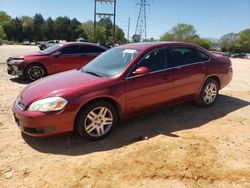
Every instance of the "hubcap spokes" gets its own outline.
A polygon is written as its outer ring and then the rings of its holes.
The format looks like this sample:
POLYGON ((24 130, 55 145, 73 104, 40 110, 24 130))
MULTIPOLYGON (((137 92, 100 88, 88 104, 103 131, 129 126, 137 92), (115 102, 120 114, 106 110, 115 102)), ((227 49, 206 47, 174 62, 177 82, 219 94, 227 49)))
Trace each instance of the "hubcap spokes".
POLYGON ((213 103, 217 95, 217 88, 215 84, 214 83, 210 83, 212 84, 209 84, 206 86, 203 98, 205 103, 208 104, 209 104, 213 103))
POLYGON ((112 125, 113 121, 113 117, 111 112, 108 108, 104 107, 98 107, 89 112, 85 119, 84 123, 84 127, 86 131, 90 136, 99 137, 103 135, 109 131, 112 125))
POLYGON ((44 71, 39 67, 37 66, 35 66, 31 68, 28 73, 29 73, 31 80, 34 80, 40 78, 44 75, 44 71))

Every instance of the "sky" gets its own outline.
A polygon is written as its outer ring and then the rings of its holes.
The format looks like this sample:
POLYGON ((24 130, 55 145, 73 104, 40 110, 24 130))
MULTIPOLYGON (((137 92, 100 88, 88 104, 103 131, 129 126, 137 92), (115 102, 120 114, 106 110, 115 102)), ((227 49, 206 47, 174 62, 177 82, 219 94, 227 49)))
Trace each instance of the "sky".
MULTIPOLYGON (((237 33, 245 29, 250 28, 250 0, 148 0, 150 5, 147 9, 147 39, 152 37, 157 39, 166 32, 179 23, 192 24, 195 28, 200 36, 206 38, 219 38, 225 34, 233 32, 237 33)), ((82 22, 93 20, 94 14, 94 0, 13 0, 0 0, 0 11, 4 11, 13 17, 20 17, 24 15, 33 16, 37 13, 41 13, 45 19, 49 17, 55 18, 59 16, 67 16, 71 18, 76 18, 82 22)), ((117 10, 116 21, 117 25, 123 29, 127 36, 129 16, 131 18, 130 27, 130 37, 134 34, 139 10, 139 7, 136 5, 139 0, 117 0, 117 10)), ((110 11, 110 6, 104 4, 103 11, 110 11)), ((101 11, 101 7, 97 7, 97 11, 101 11)))

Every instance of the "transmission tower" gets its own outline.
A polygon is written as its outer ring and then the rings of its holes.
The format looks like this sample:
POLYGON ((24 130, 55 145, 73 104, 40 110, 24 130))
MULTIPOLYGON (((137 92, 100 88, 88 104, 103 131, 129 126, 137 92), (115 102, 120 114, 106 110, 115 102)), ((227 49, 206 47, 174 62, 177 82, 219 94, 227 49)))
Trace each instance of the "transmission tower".
POLYGON ((151 5, 146 1, 148 0, 139 0, 141 1, 136 4, 139 6, 139 12, 136 26, 135 35, 139 36, 140 37, 140 41, 142 41, 142 38, 147 38, 147 26, 146 28, 147 20, 146 7, 151 5))
POLYGON ((106 18, 112 19, 110 18, 113 17, 113 34, 112 32, 113 37, 113 41, 115 44, 115 34, 116 14, 116 0, 94 0, 94 34, 94 39, 96 43, 96 31, 97 17, 97 15, 99 19, 106 18))

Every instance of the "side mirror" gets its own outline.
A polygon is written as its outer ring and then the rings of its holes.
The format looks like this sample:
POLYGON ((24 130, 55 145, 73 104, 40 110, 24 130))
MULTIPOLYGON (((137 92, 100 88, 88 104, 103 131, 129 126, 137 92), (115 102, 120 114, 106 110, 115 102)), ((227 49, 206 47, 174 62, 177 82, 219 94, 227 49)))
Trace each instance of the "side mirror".
POLYGON ((60 56, 61 54, 61 52, 59 51, 55 52, 51 55, 56 58, 60 56))
POLYGON ((140 67, 136 69, 133 73, 135 75, 143 75, 148 73, 151 71, 146 67, 140 67))

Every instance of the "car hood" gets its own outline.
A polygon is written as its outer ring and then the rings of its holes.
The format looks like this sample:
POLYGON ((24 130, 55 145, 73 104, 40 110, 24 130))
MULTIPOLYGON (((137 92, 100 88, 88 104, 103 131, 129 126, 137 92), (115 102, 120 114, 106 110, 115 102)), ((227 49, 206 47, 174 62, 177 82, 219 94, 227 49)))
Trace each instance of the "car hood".
POLYGON ((46 56, 49 54, 43 54, 38 52, 36 53, 28 53, 20 55, 17 55, 9 57, 9 59, 23 59, 31 57, 46 56))
POLYGON ((69 71, 57 74, 43 78, 31 84, 23 90, 19 97, 20 97, 21 102, 26 106, 37 100, 44 98, 56 96, 66 97, 71 95, 78 94, 79 91, 83 93, 94 88, 98 88, 96 86, 104 87, 103 86, 103 84, 110 81, 112 79, 108 78, 105 78, 99 77, 85 73, 79 70, 72 70, 70 71, 69 71))

